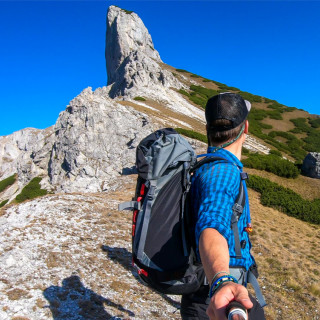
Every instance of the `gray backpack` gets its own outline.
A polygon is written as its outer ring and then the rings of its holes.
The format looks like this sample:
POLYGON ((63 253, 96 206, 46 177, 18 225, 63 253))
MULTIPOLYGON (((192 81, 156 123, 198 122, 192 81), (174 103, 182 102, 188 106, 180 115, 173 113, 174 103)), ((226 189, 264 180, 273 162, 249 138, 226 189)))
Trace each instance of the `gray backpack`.
MULTIPOLYGON (((198 162, 194 151, 189 142, 172 129, 162 129, 151 134, 141 141, 136 150, 136 164, 138 176, 135 195, 133 200, 119 205, 119 210, 133 210, 132 227, 132 262, 142 281, 149 286, 162 293, 169 294, 187 294, 197 291, 204 282, 205 275, 201 263, 197 261, 195 253, 194 227, 193 216, 188 192, 191 184, 191 173, 205 163, 225 159, 209 156, 198 162)), ((233 214, 241 215, 245 202, 243 186, 240 182, 239 196, 234 207, 239 211, 233 214)), ((234 219, 234 224, 232 228, 238 237, 237 223, 238 219, 234 219)), ((238 249, 241 255, 240 244, 238 249)))

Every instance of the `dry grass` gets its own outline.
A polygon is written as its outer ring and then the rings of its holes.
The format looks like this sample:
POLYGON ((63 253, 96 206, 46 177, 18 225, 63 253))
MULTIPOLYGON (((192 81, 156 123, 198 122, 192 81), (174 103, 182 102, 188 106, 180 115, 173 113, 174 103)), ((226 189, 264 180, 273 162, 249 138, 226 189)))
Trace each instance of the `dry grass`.
POLYGON ((320 305, 320 301, 318 293, 320 277, 320 226, 311 225, 287 216, 273 209, 264 207, 260 203, 259 194, 250 189, 249 194, 253 221, 254 231, 252 237, 254 255, 259 266, 260 278, 264 293, 269 304, 266 308, 266 313, 269 320, 278 319, 319 319, 319 315, 315 308, 320 305))
MULTIPOLYGON (((204 134, 205 132, 205 125, 200 121, 177 112, 175 112, 171 109, 167 108, 159 103, 153 100, 148 100, 143 103, 154 109, 152 109, 137 104, 132 102, 122 101, 117 102, 125 106, 130 106, 139 111, 145 113, 150 116, 151 116, 158 121, 161 121, 163 127, 163 123, 168 123, 172 126, 181 127, 189 129, 191 128, 195 131, 200 132, 204 134), (183 125, 180 121, 187 123, 190 127, 183 125), (179 121, 175 120, 179 118, 179 121)), ((195 106, 198 108, 200 106, 195 106)))
POLYGON ((10 300, 18 300, 23 298, 27 298, 28 294, 28 292, 22 289, 16 288, 9 290, 6 294, 10 300))

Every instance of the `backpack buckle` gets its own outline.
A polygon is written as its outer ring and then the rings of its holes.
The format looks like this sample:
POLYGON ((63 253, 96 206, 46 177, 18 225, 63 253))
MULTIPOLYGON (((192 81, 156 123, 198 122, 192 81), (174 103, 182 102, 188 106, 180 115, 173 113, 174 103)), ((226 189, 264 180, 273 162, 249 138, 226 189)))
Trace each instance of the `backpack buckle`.
POLYGON ((242 213, 244 208, 239 204, 237 203, 235 203, 232 208, 233 211, 239 215, 242 213))
POLYGON ((249 179, 249 176, 247 172, 242 172, 240 173, 241 179, 241 180, 245 180, 249 179))

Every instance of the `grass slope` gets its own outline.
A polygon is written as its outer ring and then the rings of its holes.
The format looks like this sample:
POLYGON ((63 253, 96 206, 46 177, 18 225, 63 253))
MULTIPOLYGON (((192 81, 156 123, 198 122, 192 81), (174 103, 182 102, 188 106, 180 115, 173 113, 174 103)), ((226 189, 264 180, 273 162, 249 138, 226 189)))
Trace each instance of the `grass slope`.
POLYGON ((317 308, 320 304, 320 227, 315 225, 309 224, 288 216, 274 209, 262 206, 260 202, 260 194, 249 188, 249 194, 253 224, 253 233, 251 237, 253 245, 253 252, 259 267, 260 278, 259 281, 263 289, 268 305, 265 309, 268 320, 293 319, 319 319, 319 314, 317 308))
POLYGON ((182 69, 175 69, 175 73, 182 74, 190 80, 189 86, 189 90, 182 90, 178 91, 187 98, 191 102, 203 108, 204 108, 208 98, 218 93, 227 91, 238 93, 245 99, 249 100, 252 104, 252 109, 249 116, 249 120, 250 124, 249 133, 265 142, 269 146, 273 149, 279 150, 286 156, 294 160, 298 163, 301 163, 308 152, 320 152, 320 118, 300 109, 286 106, 274 100, 252 94, 241 90, 237 88, 220 83, 216 81, 207 79, 182 69), (196 81, 198 84, 191 83, 191 80, 196 81))

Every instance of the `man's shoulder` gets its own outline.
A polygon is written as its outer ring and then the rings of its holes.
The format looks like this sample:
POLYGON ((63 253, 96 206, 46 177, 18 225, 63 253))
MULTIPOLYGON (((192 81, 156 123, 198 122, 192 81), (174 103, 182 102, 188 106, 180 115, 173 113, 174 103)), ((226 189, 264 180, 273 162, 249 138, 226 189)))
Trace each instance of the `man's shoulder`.
POLYGON ((211 174, 221 175, 225 174, 227 172, 230 174, 240 175, 240 169, 238 165, 233 161, 229 159, 220 157, 222 158, 221 159, 210 162, 203 165, 197 170, 197 173, 201 175, 211 174))
POLYGON ((237 188, 240 181, 240 171, 237 165, 231 161, 225 160, 217 160, 217 161, 210 163, 205 164, 198 169, 194 177, 195 179, 194 181, 196 186, 202 188, 208 188, 209 185, 211 189, 230 189, 237 188))

